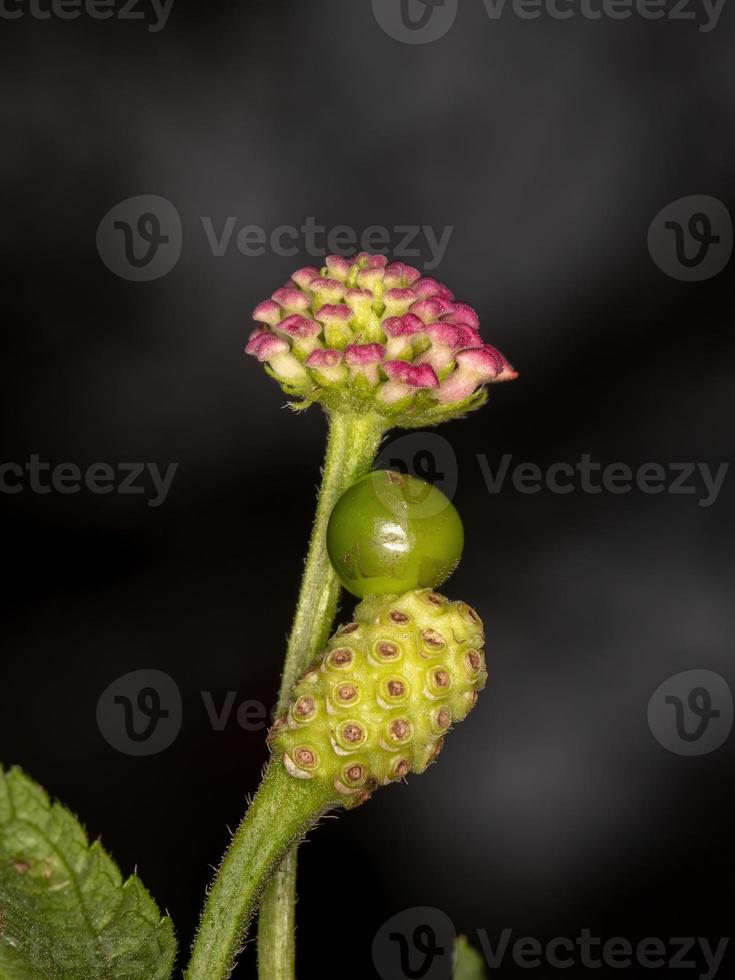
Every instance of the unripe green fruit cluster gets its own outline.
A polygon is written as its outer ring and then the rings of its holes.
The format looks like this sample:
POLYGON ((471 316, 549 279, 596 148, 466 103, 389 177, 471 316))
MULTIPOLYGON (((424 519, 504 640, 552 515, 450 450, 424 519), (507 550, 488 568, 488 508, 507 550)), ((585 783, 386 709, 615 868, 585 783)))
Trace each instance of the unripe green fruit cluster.
POLYGON ((276 720, 267 738, 273 753, 295 778, 321 780, 334 792, 334 799, 349 807, 365 801, 377 786, 402 779, 411 772, 421 773, 437 757, 447 730, 468 715, 487 679, 483 648, 484 638, 482 622, 476 612, 464 602, 453 602, 426 588, 399 595, 369 596, 356 607, 354 621, 337 630, 320 659, 297 681, 288 710, 276 720))

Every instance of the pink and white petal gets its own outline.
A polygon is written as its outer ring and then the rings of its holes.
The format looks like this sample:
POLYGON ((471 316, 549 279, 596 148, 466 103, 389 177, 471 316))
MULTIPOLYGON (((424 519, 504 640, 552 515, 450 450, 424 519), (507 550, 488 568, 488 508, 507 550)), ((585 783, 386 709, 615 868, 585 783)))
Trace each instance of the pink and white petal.
POLYGON ((255 321, 261 322, 272 326, 278 323, 281 317, 281 307, 274 299, 268 299, 258 304, 253 312, 252 317, 255 321))

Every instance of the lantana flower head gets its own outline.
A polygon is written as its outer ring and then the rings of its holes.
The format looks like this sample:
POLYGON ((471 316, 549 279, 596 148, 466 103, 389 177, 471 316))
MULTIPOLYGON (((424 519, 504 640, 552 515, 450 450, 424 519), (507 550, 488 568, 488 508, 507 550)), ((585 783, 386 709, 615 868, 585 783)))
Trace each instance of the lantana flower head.
POLYGON ((518 375, 503 355, 481 338, 479 317, 473 308, 456 300, 447 286, 401 262, 389 262, 385 256, 361 253, 351 259, 328 255, 322 268, 306 267, 295 271, 288 282, 255 308, 253 315, 256 325, 245 350, 258 359, 300 408, 317 401, 332 411, 375 411, 386 418, 386 425, 419 426, 459 415, 484 403, 487 384, 514 379, 518 375))

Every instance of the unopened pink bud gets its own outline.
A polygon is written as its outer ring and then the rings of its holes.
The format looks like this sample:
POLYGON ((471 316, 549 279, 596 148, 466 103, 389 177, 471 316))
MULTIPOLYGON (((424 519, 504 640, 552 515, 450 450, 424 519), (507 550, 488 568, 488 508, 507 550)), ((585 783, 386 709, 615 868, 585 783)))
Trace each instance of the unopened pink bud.
POLYGON ((272 299, 276 301, 285 311, 289 313, 305 311, 309 305, 309 296, 298 288, 285 286, 275 291, 272 295, 272 299))
POLYGON ((245 351, 247 354, 256 355, 258 348, 260 345, 264 336, 270 335, 270 333, 264 325, 254 329, 250 335, 248 343, 246 346, 245 351))
POLYGON ((302 288, 306 288, 312 280, 319 277, 319 270, 314 267, 305 267, 298 270, 292 274, 291 278, 296 285, 302 288))
POLYGON ((423 324, 415 315, 409 313, 402 316, 389 317, 383 321, 382 326, 386 336, 386 357, 390 360, 408 358, 412 358, 414 350, 411 338, 417 333, 425 328, 423 324))
POLYGON ((359 288, 371 291, 375 297, 381 297, 383 290, 383 268, 367 267, 360 270, 357 276, 357 284, 359 288))
POLYGON ((364 323, 372 314, 373 293, 369 290, 365 289, 348 289, 345 295, 345 301, 351 308, 355 317, 360 324, 364 323))
POLYGON ((343 355, 339 350, 331 349, 317 349, 310 354, 305 363, 306 367, 312 369, 316 374, 321 383, 337 384, 347 380, 348 370, 343 361, 343 355))
POLYGON ((263 333, 251 340, 249 353, 253 353, 261 363, 266 362, 281 381, 292 385, 301 384, 309 380, 305 370, 291 351, 288 341, 271 333, 263 333))
POLYGON ((455 327, 456 333, 456 344, 458 348, 477 347, 482 347, 484 344, 479 332, 464 324, 451 324, 455 327))
POLYGON ((518 373, 512 366, 508 360, 499 351, 495 351, 501 361, 501 368, 500 372, 494 380, 497 382, 503 382, 518 379, 518 373))
POLYGON ((252 317, 256 321, 268 324, 272 326, 278 323, 281 317, 281 308, 277 302, 271 298, 258 304, 253 312, 252 317))
MULTIPOLYGON (((389 360, 409 358, 413 357, 413 346, 411 340, 412 330, 404 322, 404 317, 394 316, 383 319, 382 328, 386 335, 386 356, 389 360)), ((415 318, 420 327, 424 326, 415 318)))
POLYGON ((426 324, 432 322, 440 317, 453 312, 453 304, 450 302, 437 296, 432 297, 420 300, 412 305, 410 311, 421 319, 426 324))
POLYGON ((399 361, 388 361, 384 363, 383 369, 388 378, 393 381, 398 381, 407 385, 415 376, 415 367, 407 362, 398 360, 399 361))
POLYGON ((411 313, 407 313, 399 317, 393 317, 386 319, 383 323, 386 333, 390 336, 411 336, 419 332, 424 330, 424 324, 418 317, 411 313))
POLYGON ((419 362, 430 364, 436 372, 441 372, 453 364, 455 359, 455 353, 463 347, 468 345, 461 343, 465 338, 461 327, 451 324, 438 321, 428 324, 425 328, 426 336, 431 340, 431 346, 419 357, 419 362))
POLYGON ((306 366, 321 369, 332 368, 338 364, 342 363, 344 356, 342 352, 332 349, 317 349, 309 355, 306 361, 306 366))
POLYGON ((480 348, 470 348, 459 351, 456 355, 457 366, 447 380, 443 382, 437 395, 439 402, 446 403, 462 401, 470 396, 479 385, 505 379, 500 376, 507 371, 515 377, 515 373, 502 355, 494 348, 487 345, 480 348))
POLYGON ((359 375, 363 377, 373 386, 379 382, 379 366, 385 353, 383 345, 375 343, 370 344, 350 345, 344 350, 344 361, 350 369, 350 376, 353 378, 359 375))
POLYGON ((350 326, 350 322, 354 315, 353 310, 345 304, 325 304, 315 314, 315 318, 323 324, 325 344, 330 348, 342 348, 353 339, 353 332, 350 326))
POLYGON ((401 316, 406 313, 412 304, 416 301, 417 297, 412 288, 391 288, 384 293, 383 297, 383 301, 385 305, 385 315, 389 317, 397 316, 401 316))
POLYGON ((372 344, 352 345, 348 346, 344 353, 345 361, 351 365, 367 364, 378 363, 382 358, 384 354, 384 349, 381 344, 371 343, 372 344))
POLYGON ((382 387, 378 396, 387 404, 392 404, 405 398, 411 397, 417 388, 439 388, 439 380, 430 365, 426 364, 417 365, 398 360, 400 361, 388 361, 383 364, 383 370, 389 380, 382 387))
POLYGON ((353 311, 350 306, 343 304, 324 304, 315 314, 315 318, 323 323, 348 323, 351 319, 353 315, 353 311))
POLYGON ((384 279, 385 288, 407 287, 411 285, 421 278, 421 274, 419 270, 400 262, 396 262, 388 265, 385 270, 384 279))
POLYGON ((279 323, 276 330, 285 333, 290 337, 295 338, 311 337, 318 336, 321 330, 320 324, 311 319, 299 314, 291 314, 279 323))
POLYGON ((326 257, 325 262, 329 277, 344 283, 348 276, 352 266, 352 262, 342 256, 336 255, 330 255, 326 257))
POLYGON ((451 302, 454 298, 454 295, 449 288, 435 279, 430 277, 419 279, 412 287, 418 299, 423 299, 435 296, 451 302))
POLYGON ((436 321, 427 325, 424 330, 434 346, 454 348, 459 349, 465 345, 460 342, 465 336, 460 330, 457 325, 440 321, 436 321))
POLYGON ((322 329, 320 324, 313 320, 298 314, 292 314, 280 322, 274 329, 290 338, 294 348, 304 354, 310 353, 319 343, 318 339, 322 329))
POLYGON ((255 337, 251 342, 252 348, 251 352, 262 362, 267 361, 278 355, 286 352, 290 352, 290 345, 286 340, 271 333, 263 333, 259 337, 255 337))
POLYGON ((421 360, 432 364, 436 370, 441 370, 454 360, 454 354, 458 351, 467 348, 483 348, 483 342, 478 333, 463 324, 455 324, 444 321, 437 321, 426 326, 425 331, 431 342, 431 347, 422 355, 421 360))
POLYGON ((344 295, 345 289, 344 284, 336 279, 319 277, 312 280, 309 285, 309 289, 313 292, 318 306, 338 303, 344 295))
POLYGON ((453 309, 446 319, 451 322, 458 323, 462 323, 476 330, 480 330, 480 320, 476 311, 467 304, 454 302, 453 309))

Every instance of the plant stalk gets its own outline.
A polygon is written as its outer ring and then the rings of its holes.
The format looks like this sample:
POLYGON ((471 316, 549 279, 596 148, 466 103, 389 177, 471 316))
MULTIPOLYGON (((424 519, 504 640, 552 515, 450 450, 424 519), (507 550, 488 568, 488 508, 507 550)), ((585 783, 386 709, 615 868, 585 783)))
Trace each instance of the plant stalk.
MULTIPOLYGON (((295 974, 296 845, 320 815, 333 804, 324 787, 289 776, 280 764, 271 764, 249 809, 232 840, 208 894, 185 980, 226 980, 230 975, 251 919, 262 893, 259 928, 258 963, 260 980, 293 980, 295 974)), ((369 471, 384 432, 384 422, 374 413, 357 414, 337 413, 329 416, 329 431, 315 518, 284 666, 278 705, 279 713, 287 706, 292 688, 300 675, 325 647, 335 615, 341 586, 326 553, 326 529, 334 504, 348 486, 369 471)))
POLYGON ((207 899, 189 965, 185 973, 186 980, 225 980, 230 976, 263 887, 269 876, 286 853, 333 803, 327 788, 315 780, 298 780, 289 775, 280 763, 272 763, 267 769, 257 793, 234 837, 215 878, 207 899))
MULTIPOLYGON (((384 424, 378 415, 355 415, 339 413, 329 416, 329 431, 315 518, 295 615, 288 643, 278 705, 279 713, 286 707, 295 681, 324 648, 336 614, 340 585, 326 552, 326 527, 335 503, 347 487, 370 470, 384 432, 384 424)), ((295 915, 297 858, 294 847, 266 886, 260 905, 258 931, 258 980, 295 980, 295 915)))
POLYGON ((331 513, 338 499, 349 486, 370 470, 384 432, 383 419, 371 413, 360 415, 337 413, 329 416, 329 430, 315 517, 295 614, 288 642, 277 709, 279 714, 287 706, 293 686, 300 675, 322 651, 329 636, 335 615, 341 586, 327 554, 326 543, 326 530, 331 513))

